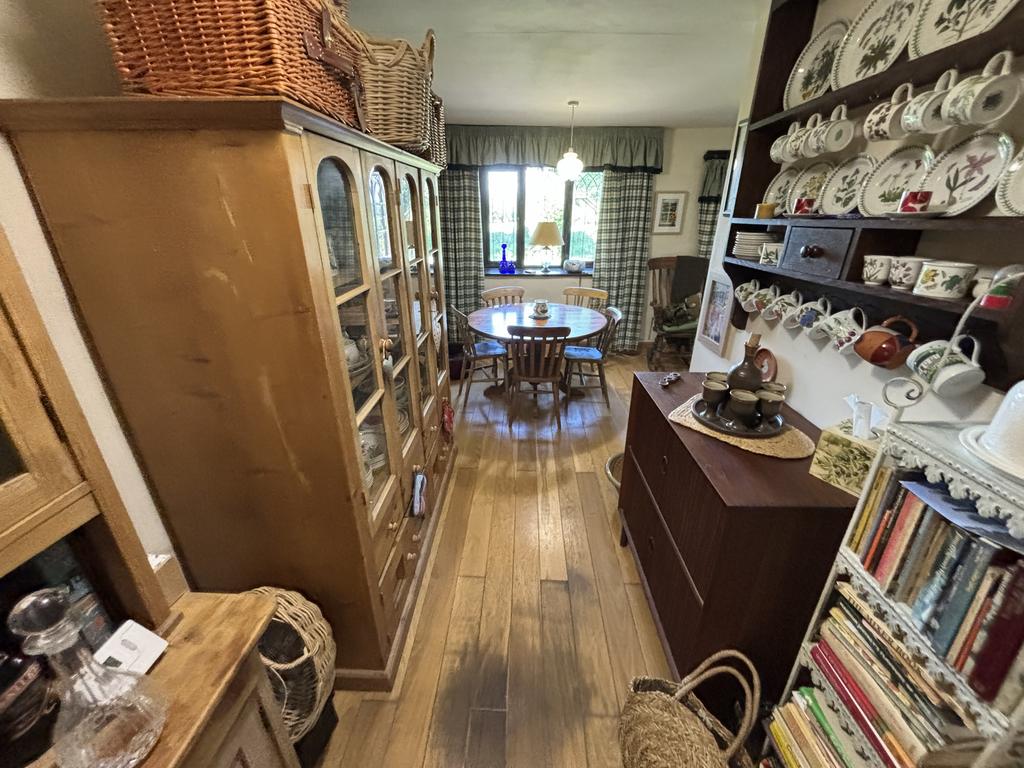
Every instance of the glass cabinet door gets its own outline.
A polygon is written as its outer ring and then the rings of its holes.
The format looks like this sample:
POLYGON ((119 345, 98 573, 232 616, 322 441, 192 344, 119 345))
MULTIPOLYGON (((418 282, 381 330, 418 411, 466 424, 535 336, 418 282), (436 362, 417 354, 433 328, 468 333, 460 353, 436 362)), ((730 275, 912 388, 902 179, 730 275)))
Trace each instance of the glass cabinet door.
POLYGON ((448 372, 447 356, 448 352, 448 338, 446 322, 446 305, 443 280, 442 247, 439 229, 439 210, 435 176, 423 173, 422 178, 425 241, 429 243, 428 254, 433 317, 432 323, 437 363, 435 368, 439 385, 443 382, 448 372))
POLYGON ((380 191, 385 208, 373 211, 373 199, 367 195, 369 180, 365 175, 358 150, 312 134, 306 134, 314 176, 314 215, 337 315, 338 360, 344 371, 343 380, 350 392, 357 433, 352 436, 357 452, 355 473, 361 480, 367 501, 371 533, 375 533, 399 482, 395 450, 386 425, 394 418, 394 407, 389 388, 385 355, 386 349, 402 343, 402 334, 391 339, 389 326, 383 321, 385 310, 378 265, 393 259, 388 224, 386 184, 380 191), (379 243, 378 222, 383 228, 383 244, 379 243))
POLYGON ((0 313, 0 534, 9 530, 81 482, 81 477, 48 416, 29 365, 5 317, 0 313))

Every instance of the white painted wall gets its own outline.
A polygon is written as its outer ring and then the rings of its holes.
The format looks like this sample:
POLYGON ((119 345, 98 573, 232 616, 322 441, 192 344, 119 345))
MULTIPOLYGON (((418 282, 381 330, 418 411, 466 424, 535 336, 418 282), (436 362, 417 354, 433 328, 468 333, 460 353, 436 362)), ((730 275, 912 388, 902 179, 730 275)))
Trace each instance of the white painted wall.
MULTIPOLYGON (((779 362, 779 379, 791 385, 790 404, 818 426, 831 425, 850 414, 842 398, 851 393, 882 405, 882 385, 900 372, 889 372, 861 361, 859 357, 838 355, 821 342, 812 341, 804 334, 785 330, 780 325, 755 318, 749 323, 748 331, 762 333, 762 345, 772 350, 779 362)), ((1020 256, 996 235, 963 237, 958 233, 935 233, 923 235, 918 250, 919 255, 965 260, 983 264, 1019 261, 1020 256)), ((983 421, 990 418, 1002 396, 986 386, 968 396, 952 401, 931 396, 907 414, 915 420, 983 421)), ((696 371, 724 370, 742 357, 746 334, 733 330, 722 358, 698 342, 691 367, 696 371)), ((815 26, 819 28, 834 18, 854 18, 862 4, 859 0, 821 0, 815 26)), ((764 30, 765 15, 759 28, 751 62, 749 84, 741 102, 741 119, 748 114, 764 30)), ((712 257, 712 268, 721 269, 730 220, 723 216, 719 221, 712 257)), ((1003 128, 1013 133, 1018 141, 1024 140, 1024 111, 1024 106, 1009 117, 1003 128)), ((939 149, 946 148, 951 137, 942 136, 936 144, 939 149)), ((887 147, 871 147, 872 154, 889 151, 896 142, 887 147)), ((978 213, 987 212, 984 203, 978 213)), ((875 323, 884 318, 868 318, 875 323)))
MULTIPOLYGON (((0 138, 0 224, 6 232, 55 347, 146 550, 156 554, 171 553, 172 547, 152 498, 109 401, 74 316, 44 234, 8 142, 0 138)), ((117 80, 93 5, 86 0, 8 0, 0 5, 0 98, 25 98, 74 95, 105 95, 117 93, 117 80)))

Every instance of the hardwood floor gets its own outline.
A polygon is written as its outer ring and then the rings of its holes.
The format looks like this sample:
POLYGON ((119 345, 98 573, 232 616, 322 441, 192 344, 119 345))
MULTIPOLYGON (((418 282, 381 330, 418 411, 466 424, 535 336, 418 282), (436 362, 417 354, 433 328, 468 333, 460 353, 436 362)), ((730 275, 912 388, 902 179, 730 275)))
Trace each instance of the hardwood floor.
POLYGON ((617 492, 605 476, 605 462, 624 445, 632 367, 644 365, 642 356, 618 358, 609 368, 611 407, 607 409, 596 389, 570 403, 559 434, 550 419, 551 397, 520 406, 521 419, 508 430, 505 399, 477 383, 457 426, 459 453, 452 485, 398 683, 390 694, 338 692, 333 700, 340 722, 321 765, 366 768, 539 768, 603 768, 620 765, 616 734, 617 720, 630 678, 642 674, 668 676, 667 665, 631 554, 618 546, 617 492))

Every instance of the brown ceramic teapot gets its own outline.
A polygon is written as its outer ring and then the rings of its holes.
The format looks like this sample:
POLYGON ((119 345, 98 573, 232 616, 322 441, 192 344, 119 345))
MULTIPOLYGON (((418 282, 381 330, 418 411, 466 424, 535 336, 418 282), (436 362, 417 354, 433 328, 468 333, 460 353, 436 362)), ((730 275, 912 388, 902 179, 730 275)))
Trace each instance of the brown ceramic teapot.
POLYGON ((917 347, 916 340, 918 333, 918 328, 912 321, 902 316, 897 315, 889 318, 880 325, 869 328, 855 342, 854 351, 864 360, 874 365, 888 369, 894 369, 903 365, 911 352, 917 347), (903 325, 908 331, 907 335, 893 328, 897 325, 903 325))

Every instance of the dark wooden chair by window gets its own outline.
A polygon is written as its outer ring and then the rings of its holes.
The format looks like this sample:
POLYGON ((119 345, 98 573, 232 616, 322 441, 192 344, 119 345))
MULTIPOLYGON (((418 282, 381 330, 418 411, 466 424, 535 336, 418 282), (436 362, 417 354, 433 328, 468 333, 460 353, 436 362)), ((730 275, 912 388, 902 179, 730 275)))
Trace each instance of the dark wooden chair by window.
POLYGON ((553 412, 558 429, 561 429, 560 412, 560 395, 559 386, 562 376, 562 366, 567 338, 572 329, 565 327, 535 328, 520 326, 508 326, 510 339, 507 344, 508 356, 508 387, 509 401, 508 423, 510 427, 515 417, 522 383, 532 385, 532 394, 535 398, 540 394, 548 394, 538 389, 539 385, 549 384, 554 402, 553 412))
POLYGON ((474 379, 485 383, 503 383, 507 377, 506 349, 502 343, 492 340, 477 340, 469 325, 467 315, 452 306, 449 310, 450 315, 454 320, 459 338, 463 348, 463 363, 458 396, 463 398, 463 408, 465 408, 474 379), (491 376, 476 377, 476 372, 491 369, 491 376), (498 371, 499 361, 506 374, 499 377, 498 371))
MULTIPOLYGON (((601 310, 608 320, 607 325, 598 336, 596 346, 567 346, 565 352, 565 377, 567 386, 570 391, 574 388, 572 379, 574 375, 579 377, 581 383, 575 388, 584 389, 601 388, 606 404, 610 407, 605 371, 605 365, 619 325, 624 317, 622 311, 614 306, 601 310), (600 379, 598 384, 587 384, 586 380, 595 378, 600 379)), ((565 405, 568 409, 568 397, 565 405)))
POLYGON ((488 289, 481 292, 481 298, 486 307, 502 306, 512 304, 519 304, 523 302, 523 298, 525 294, 525 288, 516 286, 500 286, 494 288, 488 289))
POLYGON ((701 299, 710 261, 701 257, 688 256, 650 258, 647 262, 650 275, 653 342, 647 354, 648 369, 657 370, 662 355, 669 346, 674 346, 688 364, 692 355, 700 311, 701 299))

